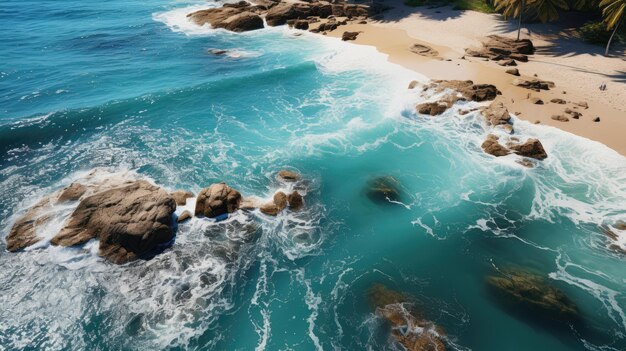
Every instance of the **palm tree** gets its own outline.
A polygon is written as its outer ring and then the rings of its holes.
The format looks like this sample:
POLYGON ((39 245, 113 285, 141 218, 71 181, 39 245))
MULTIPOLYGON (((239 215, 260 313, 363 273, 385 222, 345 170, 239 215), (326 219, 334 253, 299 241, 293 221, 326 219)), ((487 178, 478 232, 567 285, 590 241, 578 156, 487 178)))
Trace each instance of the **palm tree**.
POLYGON ((518 18, 518 25, 517 40, 520 40, 520 37, 522 18, 523 13, 526 9, 526 0, 495 0, 494 3, 496 11, 501 11, 505 18, 518 18))
POLYGON ((569 7, 567 0, 529 0, 529 7, 533 8, 536 12, 536 16, 541 22, 556 21, 559 17, 559 10, 567 10, 569 7))
POLYGON ((604 17, 604 21, 607 25, 607 29, 613 29, 612 33, 607 44, 605 51, 605 56, 608 56, 608 52, 613 38, 623 19, 624 15, 626 11, 626 0, 601 0, 600 5, 604 17))

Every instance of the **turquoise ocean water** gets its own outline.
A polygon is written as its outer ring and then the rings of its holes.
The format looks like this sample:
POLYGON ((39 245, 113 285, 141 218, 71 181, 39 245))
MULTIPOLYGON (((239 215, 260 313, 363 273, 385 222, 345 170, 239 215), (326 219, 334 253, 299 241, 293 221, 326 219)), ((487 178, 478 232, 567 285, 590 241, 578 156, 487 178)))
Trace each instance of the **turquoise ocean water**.
POLYGON ((268 198, 280 187, 273 174, 286 167, 300 171, 306 182, 306 209, 298 213, 284 213, 275 218, 241 213, 220 224, 198 219, 179 226, 175 246, 153 259, 116 267, 99 259, 92 248, 62 248, 43 246, 18 253, 6 253, 4 239, 0 244, 0 350, 152 350, 156 349, 271 350, 375 350, 398 349, 390 340, 388 327, 373 314, 366 292, 376 282, 414 296, 422 316, 445 328, 451 350, 626 350, 626 257, 608 249, 609 241, 597 226, 626 217, 626 159, 604 146, 554 129, 514 120, 521 137, 540 137, 550 157, 531 170, 507 158, 495 159, 479 150, 487 131, 478 115, 455 116, 450 112, 436 120, 415 115, 412 108, 421 98, 405 88, 410 80, 425 78, 391 64, 373 49, 280 28, 237 34, 196 27, 187 22, 184 14, 216 3, 183 1, 3 0, 0 6, 0 221, 3 238, 16 218, 41 197, 68 184, 95 168, 147 178, 169 189, 199 190, 222 179, 245 194, 268 198), (503 307, 486 289, 485 277, 507 267, 525 267, 545 277, 553 285, 563 290, 579 307, 582 323, 556 328, 503 307), (376 204, 365 195, 364 187, 372 177, 389 175, 398 179, 404 189, 402 203, 376 204), (229 49, 230 55, 217 56, 207 53, 210 48, 229 49))

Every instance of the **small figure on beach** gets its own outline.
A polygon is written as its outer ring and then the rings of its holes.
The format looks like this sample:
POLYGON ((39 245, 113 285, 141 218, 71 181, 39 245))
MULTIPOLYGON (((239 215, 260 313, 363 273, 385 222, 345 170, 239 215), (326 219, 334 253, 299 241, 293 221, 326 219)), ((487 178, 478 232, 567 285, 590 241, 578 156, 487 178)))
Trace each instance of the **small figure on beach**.
POLYGON ((605 91, 606 89, 606 83, 604 82, 603 81, 599 88, 601 91, 605 91))

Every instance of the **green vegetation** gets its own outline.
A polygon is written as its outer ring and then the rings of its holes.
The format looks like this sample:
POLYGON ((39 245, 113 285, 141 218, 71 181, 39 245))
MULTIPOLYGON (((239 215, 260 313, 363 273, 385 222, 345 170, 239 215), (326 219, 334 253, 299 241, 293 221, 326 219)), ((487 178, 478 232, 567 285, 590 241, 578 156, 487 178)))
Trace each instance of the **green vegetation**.
POLYGON ((593 22, 588 22, 581 27, 580 30, 582 38, 587 42, 594 44, 601 44, 603 45, 608 42, 611 34, 604 22, 599 22, 591 21, 593 22))
POLYGON ((423 6, 441 6, 448 5, 453 6, 453 9, 458 10, 471 10, 486 13, 491 13, 495 12, 493 6, 485 0, 405 0, 404 3, 408 6, 414 7, 423 6))
POLYGON ((626 0, 602 0, 600 3, 600 7, 602 10, 603 17, 608 29, 613 29, 611 36, 609 37, 605 52, 605 55, 608 55, 609 49, 612 41, 615 35, 624 19, 626 11, 626 0))

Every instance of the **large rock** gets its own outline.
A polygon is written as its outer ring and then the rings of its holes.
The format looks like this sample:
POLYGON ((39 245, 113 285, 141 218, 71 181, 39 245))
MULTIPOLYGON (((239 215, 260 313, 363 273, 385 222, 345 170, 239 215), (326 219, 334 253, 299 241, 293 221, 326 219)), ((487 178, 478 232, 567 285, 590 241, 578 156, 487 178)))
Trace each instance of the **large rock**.
POLYGON ((239 209, 242 198, 241 194, 224 183, 216 183, 204 189, 199 193, 196 201, 195 214, 197 216, 201 215, 212 218, 228 213, 232 213, 239 209))
POLYGON ((249 31, 251 30, 260 29, 264 27, 262 18, 256 13, 257 9, 245 2, 229 5, 227 4, 223 7, 197 11, 186 15, 190 20, 199 25, 209 24, 214 28, 222 28, 237 32, 249 31))
POLYGON ((284 2, 271 8, 267 13, 265 18, 268 25, 273 26, 283 25, 287 23, 288 20, 297 19, 305 19, 310 16, 317 16, 325 18, 332 14, 332 7, 330 3, 324 2, 308 3, 284 2))
POLYGON ((490 125, 496 126, 499 125, 509 124, 511 118, 508 110, 502 102, 493 102, 488 106, 481 109, 482 114, 490 125))
POLYGON ((100 239, 99 254, 114 263, 120 264, 131 261, 148 254, 171 241, 173 237, 173 214, 176 208, 175 200, 164 190, 145 181, 139 180, 128 185, 100 192, 82 199, 64 227, 51 241, 52 245, 69 246, 83 244, 92 239, 100 239))
POLYGON ((560 290, 548 284, 544 278, 535 274, 518 270, 505 270, 503 276, 490 276, 485 280, 492 291, 504 297, 505 301, 524 310, 529 311, 554 320, 565 322, 575 320, 578 316, 578 310, 574 303, 560 290))
POLYGON ((537 139, 528 139, 527 141, 521 144, 508 144, 508 147, 512 150, 517 154, 523 156, 540 160, 547 158, 547 154, 541 142, 537 139))
POLYGON ((298 211, 299 210, 303 207, 304 203, 304 201, 302 195, 297 191, 295 191, 290 194, 289 193, 288 199, 289 209, 294 211, 298 211))
POLYGON ((297 173, 293 171, 285 170, 280 170, 277 175, 280 180, 287 182, 294 182, 299 180, 301 176, 297 173))
POLYGON ((470 80, 460 81, 462 80, 434 80, 431 87, 435 87, 437 91, 441 91, 448 89, 459 92, 463 98, 467 100, 480 102, 483 101, 493 100, 502 93, 493 85, 489 84, 474 84, 474 82, 470 80))
POLYGON ((509 155, 510 151, 504 146, 500 144, 498 140, 499 138, 495 135, 489 134, 485 141, 482 143, 481 147, 485 153, 498 157, 509 155))
POLYGON ((447 103, 441 102, 427 102, 416 105, 416 109, 419 114, 434 116, 439 115, 446 111, 449 107, 447 103))
POLYGON ((555 86, 554 82, 549 81, 545 81, 537 79, 529 79, 517 78, 513 80, 512 84, 516 86, 537 91, 542 90, 549 90, 555 86))
POLYGON ((487 58, 492 60, 515 59, 521 61, 527 61, 527 55, 533 54, 535 50, 532 42, 528 39, 517 40, 513 38, 510 38, 497 35, 489 35, 482 43, 482 47, 478 49, 473 49, 469 48, 465 50, 469 56, 487 58))

